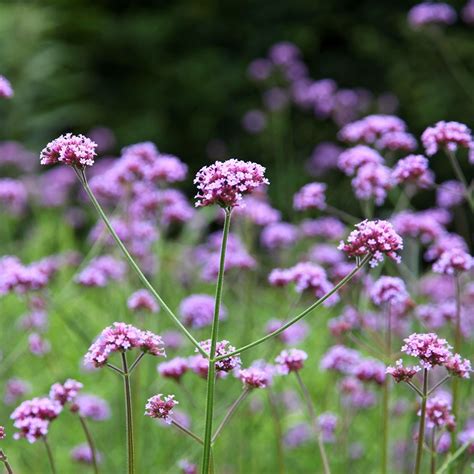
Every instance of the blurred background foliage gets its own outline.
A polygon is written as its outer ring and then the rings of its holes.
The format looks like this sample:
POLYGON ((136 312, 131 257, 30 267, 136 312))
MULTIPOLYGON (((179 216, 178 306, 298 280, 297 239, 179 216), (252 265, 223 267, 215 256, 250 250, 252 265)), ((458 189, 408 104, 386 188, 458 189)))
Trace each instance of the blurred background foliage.
MULTIPOLYGON (((176 0, 169 2, 149 0, 57 0, 41 1, 1 0, 0 5, 0 71, 11 80, 16 92, 14 100, 2 104, 0 139, 18 139, 37 151, 52 138, 65 131, 85 132, 98 125, 110 127, 117 136, 116 152, 125 144, 146 140, 155 141, 161 150, 175 154, 187 162, 193 171, 210 159, 206 153, 210 143, 218 143, 224 154, 259 161, 271 167, 277 165, 276 154, 289 155, 300 164, 320 140, 335 140, 337 128, 332 122, 318 120, 310 114, 299 111, 291 114, 292 134, 286 135, 284 121, 279 133, 267 136, 263 147, 261 138, 243 133, 240 120, 247 110, 261 106, 261 89, 247 78, 246 69, 251 59, 264 56, 273 43, 284 40, 292 41, 299 47, 313 79, 331 78, 344 88, 364 87, 376 95, 389 91, 397 96, 400 106, 397 113, 407 121, 411 132, 417 135, 428 125, 442 119, 462 121, 470 125, 474 103, 474 45, 471 27, 460 22, 443 30, 413 31, 406 22, 406 14, 415 1, 348 0, 326 1, 304 0, 227 2, 176 0)), ((298 185, 306 179, 294 172, 298 185)), ((459 12, 464 2, 452 3, 459 12)))

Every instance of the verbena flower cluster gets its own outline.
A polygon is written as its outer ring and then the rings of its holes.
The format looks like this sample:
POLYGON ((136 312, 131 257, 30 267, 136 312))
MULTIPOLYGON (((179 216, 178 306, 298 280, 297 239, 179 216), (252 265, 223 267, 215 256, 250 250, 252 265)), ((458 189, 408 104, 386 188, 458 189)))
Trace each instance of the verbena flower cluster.
POLYGON ((96 154, 97 144, 83 135, 75 135, 67 133, 47 144, 45 148, 41 152, 40 159, 41 165, 51 165, 61 163, 78 168, 82 168, 93 165, 96 154))

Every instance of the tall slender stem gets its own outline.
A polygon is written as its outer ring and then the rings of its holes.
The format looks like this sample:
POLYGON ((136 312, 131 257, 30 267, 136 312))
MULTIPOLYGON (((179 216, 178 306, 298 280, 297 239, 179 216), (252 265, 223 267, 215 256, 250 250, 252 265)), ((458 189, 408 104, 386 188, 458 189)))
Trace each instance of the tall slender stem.
MULTIPOLYGON (((454 275, 455 295, 456 306, 455 315, 455 323, 454 346, 453 348, 455 353, 460 353, 461 351, 462 338, 461 325, 461 288, 459 275, 457 273, 454 275)), ((458 420, 459 398, 459 383, 458 377, 452 377, 452 412, 455 420, 458 420)), ((456 451, 456 434, 454 429, 451 434, 451 452, 456 451)))
POLYGON ((436 442, 435 438, 436 430, 435 426, 433 426, 431 434, 431 448, 430 446, 431 452, 430 473, 432 474, 436 474, 436 442))
POLYGON ((143 273, 115 231, 103 209, 97 200, 88 183, 84 170, 80 169, 76 169, 76 173, 93 205, 109 231, 118 246, 124 255, 130 266, 135 271, 143 285, 150 291, 163 309, 183 333, 198 350, 203 356, 207 358, 207 355, 198 342, 184 326, 158 293, 143 273))
POLYGON ((225 266, 225 262, 227 243, 231 219, 231 209, 226 207, 223 232, 222 236, 219 269, 216 286, 215 297, 215 303, 212 327, 211 332, 211 338, 209 358, 209 365, 207 381, 206 409, 205 414, 205 425, 203 455, 201 469, 201 474, 209 474, 211 461, 212 428, 214 405, 214 398, 216 375, 216 368, 215 353, 218 335, 219 322, 225 266))
MULTIPOLYGON (((388 470, 389 442, 390 398, 390 377, 385 377, 383 388, 383 412, 382 414, 383 418, 382 457, 382 468, 381 470, 382 474, 387 474, 388 470)), ((386 364, 390 363, 391 353, 391 303, 389 302, 386 307, 387 312, 386 319, 385 346, 385 352, 386 364)))
POLYGON ((330 474, 330 469, 328 460, 321 431, 318 427, 318 423, 316 414, 310 394, 300 375, 298 371, 294 371, 297 380, 303 394, 306 405, 311 418, 311 424, 313 428, 317 441, 318 446, 323 464, 324 474, 330 474))
POLYGON ((130 376, 127 360, 125 352, 121 352, 124 387, 125 406, 126 418, 127 455, 128 469, 128 474, 134 474, 135 470, 134 441, 133 436, 133 425, 132 402, 130 376))
POLYGON ((473 195, 466 178, 460 166, 455 153, 447 148, 445 148, 448 158, 455 174, 457 179, 462 183, 464 190, 464 194, 472 212, 474 212, 474 199, 473 195))
POLYGON ((226 414, 224 418, 218 427, 212 439, 212 444, 214 444, 220 433, 230 420, 233 415, 239 406, 247 397, 252 389, 245 388, 238 397, 233 403, 230 407, 226 414))
POLYGON ((172 424, 177 428, 187 435, 194 439, 196 441, 201 444, 203 444, 203 440, 198 436, 180 423, 175 420, 171 420, 171 424, 172 424))
POLYGON ((97 455, 93 439, 86 422, 84 418, 83 417, 79 415, 79 419, 88 443, 90 451, 91 451, 93 469, 95 474, 98 474, 98 470, 97 455))
POLYGON ((415 466, 414 470, 414 474, 419 474, 421 471, 421 465, 423 450, 425 428, 426 410, 427 397, 428 387, 428 370, 423 368, 423 386, 422 390, 423 396, 421 400, 421 407, 419 427, 417 449, 415 466))
POLYGON ((57 473, 55 465, 54 460, 50 446, 46 436, 43 436, 43 441, 46 449, 47 455, 51 469, 52 474, 56 474, 57 473))
POLYGON ((12 469, 7 457, 4 452, 4 451, 0 449, 0 463, 1 461, 4 465, 7 472, 7 474, 14 474, 13 469, 12 469))
POLYGON ((276 330, 261 338, 253 342, 239 348, 234 351, 215 358, 216 361, 244 352, 272 338, 277 336, 311 312, 322 304, 348 282, 352 279, 355 274, 364 267, 367 262, 373 257, 370 254, 365 256, 355 268, 338 283, 334 287, 334 288, 303 311, 276 330))
POLYGON ((267 391, 270 409, 274 425, 275 438, 276 450, 276 454, 278 469, 278 474, 284 474, 285 471, 284 454, 282 439, 283 436, 281 423, 278 411, 277 405, 272 392, 270 388, 268 388, 267 391))

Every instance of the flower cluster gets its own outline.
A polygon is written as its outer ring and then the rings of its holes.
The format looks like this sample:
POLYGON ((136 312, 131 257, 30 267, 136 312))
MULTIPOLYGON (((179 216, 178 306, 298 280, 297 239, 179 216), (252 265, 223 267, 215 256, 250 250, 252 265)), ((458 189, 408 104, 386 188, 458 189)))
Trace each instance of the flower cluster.
POLYGON ((9 98, 13 97, 14 92, 12 87, 11 84, 8 79, 1 75, 0 76, 0 98, 5 98, 9 99, 9 98))
POLYGON ((156 419, 160 419, 164 420, 167 424, 171 424, 172 420, 171 416, 173 413, 173 409, 179 402, 174 399, 174 395, 168 395, 163 398, 163 394, 158 394, 148 399, 145 409, 145 415, 156 419))
POLYGON ((82 388, 83 384, 73 379, 67 379, 64 384, 56 383, 52 385, 50 391, 49 395, 50 399, 59 402, 63 407, 66 403, 73 402, 76 398, 79 392, 82 388))
POLYGON ((471 130, 465 125, 461 123, 452 121, 449 122, 441 121, 432 126, 427 128, 423 133, 421 139, 427 155, 431 156, 437 153, 440 148, 447 148, 450 152, 455 152, 459 146, 471 150, 473 147, 473 140, 471 130))
POLYGON ((301 350, 297 349, 290 349, 288 350, 284 350, 276 357, 275 362, 277 363, 277 367, 278 371, 282 374, 287 374, 291 372, 297 372, 303 368, 305 361, 308 357, 307 353, 301 350))
POLYGON ((116 259, 110 255, 103 255, 105 256, 95 257, 76 277, 76 282, 84 286, 93 287, 103 287, 113 280, 120 280, 124 277, 126 269, 125 263, 116 259))
MULTIPOLYGON (((230 372, 234 370, 239 368, 241 364, 241 359, 237 354, 232 356, 226 357, 216 362, 216 372, 230 372)), ((234 352, 236 348, 230 344, 230 342, 226 340, 217 341, 215 351, 215 357, 219 357, 224 356, 228 353, 234 352)), ((200 345, 204 350, 208 354, 210 354, 211 344, 211 340, 200 341, 200 345)))
POLYGON ((269 386, 272 382, 273 377, 274 373, 274 368, 270 365, 263 363, 254 363, 251 367, 244 369, 239 370, 237 376, 242 382, 245 387, 250 389, 259 388, 265 388, 269 386))
POLYGON ((182 376, 188 371, 189 367, 189 361, 185 358, 180 357, 176 357, 158 365, 157 368, 158 372, 162 377, 174 379, 178 382, 180 381, 182 376))
POLYGON ((386 199, 387 191, 391 189, 393 185, 393 182, 391 172, 389 168, 383 165, 377 164, 366 164, 358 169, 356 176, 353 178, 351 183, 356 196, 361 200, 373 199, 376 205, 382 205, 386 199))
POLYGON ((322 183, 313 182, 308 184, 304 186, 294 195, 293 204, 295 210, 302 211, 310 209, 315 209, 324 210, 326 206, 325 199, 326 184, 322 183))
POLYGON ((132 294, 128 299, 127 304, 128 308, 133 311, 146 311, 152 313, 156 313, 161 309, 153 296, 148 290, 144 289, 140 289, 132 294))
POLYGON ((344 141, 352 143, 363 142, 369 144, 375 143, 379 139, 388 133, 397 132, 405 132, 406 128, 406 125, 404 121, 397 117, 392 115, 370 115, 360 120, 345 125, 339 132, 339 138, 344 141))
POLYGON ((401 238, 394 229, 392 224, 384 220, 380 220, 370 221, 366 220, 356 225, 356 230, 352 231, 347 239, 347 243, 341 242, 338 248, 346 252, 349 256, 360 257, 370 254, 372 257, 369 264, 374 267, 383 260, 383 254, 387 256, 398 263, 400 262, 400 257, 395 253, 403 248, 403 242, 401 238))
POLYGON ((19 180, 9 178, 0 179, 0 205, 9 213, 13 215, 18 215, 22 213, 25 208, 27 203, 28 193, 24 184, 19 180))
POLYGON ((456 12, 449 4, 438 2, 423 2, 413 7, 408 14, 408 21, 412 27, 417 28, 425 25, 434 24, 451 24, 455 22, 457 17, 456 12))
POLYGON ((384 160, 380 154, 376 150, 364 145, 357 145, 357 146, 347 149, 339 155, 338 162, 338 166, 346 175, 351 176, 355 174, 358 170, 360 168, 366 165, 383 165, 384 160))
POLYGON ((422 188, 427 188, 433 185, 434 181, 434 175, 429 169, 429 163, 427 158, 422 155, 410 155, 405 158, 398 161, 392 172, 392 176, 397 184, 406 183, 411 183, 422 188))
POLYGON ((401 358, 396 361, 395 367, 391 366, 387 367, 386 373, 390 375, 394 378, 397 383, 410 381, 422 368, 418 366, 404 366, 401 358))
POLYGON ((70 133, 62 135, 46 145, 46 147, 41 151, 40 158, 41 165, 51 165, 61 163, 78 168, 82 168, 93 165, 96 154, 97 144, 83 135, 74 135, 70 133))
MULTIPOLYGON (((82 463, 88 465, 92 465, 94 457, 92 451, 88 443, 83 443, 76 446, 72 449, 70 454, 72 459, 77 462, 82 463)), ((102 459, 102 455, 97 451, 95 451, 95 462, 100 463, 102 459)))
POLYGON ((445 364, 451 355, 450 346, 445 339, 440 338, 434 333, 415 333, 404 339, 405 345, 402 346, 401 350, 407 354, 418 358, 422 367, 430 369, 434 366, 445 364))
POLYGON ((149 331, 143 331, 129 324, 120 322, 116 322, 111 326, 105 328, 94 343, 90 347, 85 357, 85 363, 97 367, 102 367, 108 362, 108 358, 115 352, 125 352, 133 349, 137 349, 155 356, 164 356, 165 354, 161 337, 149 331))
POLYGON ((263 247, 272 250, 292 247, 298 238, 298 230, 295 225, 283 222, 276 222, 278 223, 273 223, 265 227, 262 232, 260 237, 260 241, 263 247))
MULTIPOLYGON (((181 301, 179 311, 184 324, 190 327, 197 328, 202 328, 211 324, 213 320, 215 302, 215 298, 212 296, 204 294, 195 294, 187 297, 181 301)), ((227 314, 227 309, 222 304, 219 313, 219 319, 224 319, 227 314)))
POLYGON ((408 295, 406 287, 404 283, 400 278, 396 277, 383 276, 374 283, 370 291, 370 296, 373 302, 377 305, 381 305, 385 303, 393 304, 405 302, 408 299, 408 295))
POLYGON ((88 418, 95 421, 102 421, 110 418, 110 408, 108 403, 103 399, 94 395, 90 394, 79 394, 74 401, 74 408, 82 418, 88 418))
POLYGON ((433 266, 433 270, 438 273, 453 275, 456 273, 470 270, 474 265, 474 258, 464 250, 461 248, 454 247, 443 252, 433 266))
POLYGON ((199 207, 217 204, 223 207, 236 207, 242 199, 242 196, 265 184, 269 184, 269 181, 264 177, 265 168, 258 164, 235 159, 231 159, 224 162, 217 161, 212 165, 203 167, 197 174, 194 182, 197 186, 198 190, 196 205, 199 207))
MULTIPOLYGON (((435 428, 445 427, 449 431, 453 431, 456 425, 454 417, 451 410, 452 410, 451 403, 445 397, 435 396, 427 400, 426 407, 426 412, 427 428, 435 428)), ((420 417, 421 412, 417 413, 420 417)))

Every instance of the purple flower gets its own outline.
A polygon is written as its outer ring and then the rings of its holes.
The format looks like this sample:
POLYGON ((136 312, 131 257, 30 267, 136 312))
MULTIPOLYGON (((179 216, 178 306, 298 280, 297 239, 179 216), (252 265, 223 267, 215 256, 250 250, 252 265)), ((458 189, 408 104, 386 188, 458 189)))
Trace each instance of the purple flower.
POLYGON ((9 98, 13 97, 14 93, 13 89, 8 79, 1 75, 0 76, 0 98, 5 98, 9 99, 9 98))
POLYGON ((405 345, 400 349, 407 354, 418 358, 422 367, 426 369, 430 369, 434 366, 439 365, 444 365, 452 355, 450 346, 445 339, 441 339, 435 333, 415 333, 404 339, 405 345))
POLYGON ((450 275, 460 272, 469 271, 474 265, 474 258, 462 249, 457 247, 444 251, 433 266, 433 270, 438 273, 450 275))
POLYGON ((449 213, 442 215, 441 212, 437 212, 434 210, 427 210, 418 212, 404 211, 398 214, 393 217, 393 224, 397 232, 398 232, 402 235, 420 239, 423 244, 429 243, 436 239, 446 232, 444 226, 446 222, 446 216, 449 222, 449 213))
POLYGON ((353 373, 360 381, 367 382, 374 382, 379 385, 381 385, 384 383, 385 379, 386 368, 384 364, 374 359, 367 358, 362 360, 353 368, 353 373))
MULTIPOLYGON (((229 372, 239 368, 241 364, 241 359, 237 354, 232 356, 226 357, 216 362, 216 371, 221 372, 229 372)), ((233 352, 237 349, 230 344, 228 340, 217 341, 215 352, 215 357, 225 356, 228 353, 233 352)), ((204 350, 207 354, 210 354, 211 343, 210 339, 200 342, 200 345, 204 350)))
POLYGON ((431 2, 423 2, 411 8, 408 14, 408 21, 411 26, 415 28, 418 28, 425 25, 434 24, 445 24, 449 25, 454 23, 457 17, 456 12, 449 4, 438 2, 437 3, 431 2))
POLYGON ((275 359, 279 372, 283 374, 287 374, 291 372, 297 372, 303 368, 304 362, 308 357, 307 353, 301 350, 297 349, 291 349, 287 350, 283 350, 275 359))
POLYGON ((439 259, 444 252, 451 250, 455 248, 467 251, 468 248, 466 242, 462 237, 457 234, 451 233, 444 233, 439 236, 430 246, 427 250, 424 255, 425 260, 430 261, 439 259))
MULTIPOLYGON (((92 465, 93 461, 93 454, 90 447, 87 443, 83 443, 74 447, 71 451, 70 455, 73 460, 77 462, 89 465, 92 465)), ((102 454, 95 450, 95 459, 97 463, 100 463, 102 459, 102 454)))
POLYGON ((181 469, 181 473, 184 474, 198 474, 198 469, 197 465, 194 464, 185 459, 182 459, 177 463, 179 468, 181 469))
POLYGON ((464 148, 471 149, 473 144, 471 130, 465 125, 461 123, 452 121, 450 122, 441 121, 432 126, 427 128, 423 133, 421 139, 427 155, 431 156, 437 153, 440 148, 446 148, 452 152, 455 152, 459 146, 464 148))
POLYGON ((4 403, 7 405, 12 405, 20 398, 31 391, 31 387, 29 383, 21 379, 17 378, 12 378, 7 380, 5 386, 4 403))
POLYGON ((405 284, 399 277, 382 276, 374 283, 370 291, 370 297, 375 304, 380 306, 385 303, 393 304, 405 302, 409 297, 405 284))
POLYGON ((314 149, 306 165, 306 167, 310 175, 315 176, 319 176, 327 171, 336 167, 338 158, 343 150, 341 147, 331 142, 320 142, 314 149))
MULTIPOLYGON (((426 423, 428 428, 441 427, 446 427, 448 431, 453 431, 456 425, 452 410, 451 403, 444 397, 435 396, 427 400, 426 407, 426 423)), ((418 416, 422 415, 420 410, 418 416)))
POLYGON ((0 440, 2 440, 6 438, 5 429, 3 426, 0 426, 0 440))
POLYGON ((334 345, 323 356, 320 363, 321 369, 334 371, 345 374, 351 374, 356 366, 361 362, 361 357, 358 351, 342 345, 334 345))
POLYGON ((189 368, 189 363, 187 359, 180 357, 176 357, 174 358, 162 363, 157 366, 158 373, 163 377, 173 379, 179 382, 182 376, 186 373, 189 368))
POLYGON ((345 225, 338 219, 334 217, 322 217, 320 218, 311 220, 309 219, 302 221, 300 226, 302 234, 306 237, 320 237, 326 239, 334 240, 342 238, 345 232, 345 225))
POLYGON ((395 367, 390 366, 386 368, 386 373, 392 376, 395 380, 398 383, 402 381, 406 382, 411 380, 421 369, 419 366, 404 366, 401 359, 396 361, 395 367))
POLYGON ((260 239, 262 246, 268 249, 272 250, 292 247, 297 240, 298 236, 297 228, 291 224, 283 222, 275 222, 277 223, 270 224, 264 228, 261 234, 260 239))
POLYGON ((147 178, 155 182, 160 182, 173 183, 183 181, 186 177, 188 169, 187 165, 178 158, 172 155, 166 154, 159 154, 157 158, 152 162, 147 172, 147 178))
POLYGON ((40 157, 40 161, 42 165, 49 165, 61 163, 78 168, 82 168, 93 165, 96 152, 97 144, 83 135, 75 135, 68 133, 50 142, 42 151, 40 157))
POLYGON ((272 87, 264 92, 262 97, 264 105, 268 110, 273 111, 277 111, 283 108, 287 105, 289 100, 288 95, 286 91, 280 87, 272 87))
POLYGON ((384 135, 393 132, 406 132, 406 126, 405 122, 396 116, 388 115, 370 115, 360 120, 345 125, 340 131, 338 137, 343 141, 352 143, 363 142, 369 144, 374 143, 384 135))
POLYGON ((128 308, 134 311, 147 311, 153 313, 157 313, 160 309, 158 304, 153 296, 149 291, 145 289, 141 289, 133 293, 128 299, 127 304, 128 308))
POLYGON ((109 405, 106 400, 91 394, 79 394, 74 403, 80 416, 96 421, 102 421, 110 418, 110 409, 109 405))
POLYGON ((235 216, 240 216, 249 220, 259 226, 265 226, 276 223, 281 219, 281 213, 272 207, 266 200, 251 196, 243 198, 242 204, 234 209, 233 214, 235 216))
POLYGON ((380 154, 376 150, 364 145, 358 145, 343 152, 339 155, 337 164, 340 170, 349 176, 354 175, 358 169, 367 164, 379 165, 383 164, 384 160, 380 154))
POLYGON ((470 372, 472 372, 471 363, 468 359, 463 359, 458 353, 453 355, 449 356, 447 360, 444 365, 448 371, 451 375, 463 378, 470 378, 470 372))
POLYGON ((73 379, 67 379, 64 384, 56 383, 52 385, 50 390, 49 397, 53 400, 58 401, 63 407, 66 403, 73 402, 82 388, 83 384, 73 379))
POLYGON ((428 188, 433 184, 434 180, 433 174, 429 169, 429 163, 427 158, 422 155, 410 155, 405 158, 398 161, 392 173, 392 176, 397 184, 406 183, 412 183, 422 188, 428 188))
POLYGON ((267 119, 265 113, 260 110, 254 109, 255 110, 250 110, 243 115, 241 123, 244 130, 251 134, 257 134, 263 131, 267 124, 267 119))
POLYGON ((0 205, 9 213, 16 215, 20 214, 25 208, 27 203, 28 195, 25 185, 21 181, 9 178, 0 179, 0 205))
POLYGON ((465 193, 463 184, 460 182, 455 180, 452 180, 441 183, 437 189, 436 200, 437 206, 444 208, 450 208, 455 207, 459 205, 464 201, 465 193))
POLYGON ((31 333, 28 338, 28 343, 29 349, 32 354, 40 357, 44 355, 49 352, 50 352, 51 348, 50 342, 42 338, 39 334, 35 333, 31 333))
POLYGON ((148 399, 146 406, 145 415, 156 419, 160 419, 164 420, 167 424, 171 424, 172 420, 171 416, 173 413, 173 409, 179 402, 174 399, 174 395, 169 395, 162 398, 164 396, 162 394, 158 394, 148 399))
POLYGON ((244 195, 254 190, 263 184, 269 184, 269 181, 264 177, 265 168, 258 164, 234 159, 230 159, 224 162, 217 161, 212 165, 203 167, 197 174, 194 182, 197 186, 198 190, 196 205, 198 207, 206 206, 217 204, 223 207, 234 207, 238 205, 244 195))
POLYGON ((387 195, 387 191, 393 187, 393 183, 390 169, 384 165, 376 164, 366 164, 358 169, 356 175, 352 180, 352 186, 358 199, 364 200, 373 199, 376 205, 382 205, 384 202, 387 195))
POLYGON ((402 239, 393 228, 392 224, 384 220, 379 220, 371 221, 365 220, 356 225, 356 230, 352 231, 347 239, 347 243, 341 242, 338 248, 344 251, 348 256, 361 257, 370 254, 372 258, 369 264, 374 267, 383 260, 383 255, 386 255, 397 263, 401 260, 396 251, 403 249, 403 243, 402 239))
MULTIPOLYGON (((186 297, 180 304, 179 312, 185 325, 195 328, 202 328, 208 326, 212 323, 214 313, 215 299, 213 296, 202 294, 197 294, 186 297)), ((219 319, 225 319, 227 312, 225 306, 221 305, 219 315, 219 319)))
POLYGON ((263 81, 269 78, 272 72, 273 67, 271 61, 267 59, 263 58, 257 58, 250 63, 247 69, 247 73, 250 78, 255 81, 263 81))
POLYGON ((285 432, 284 437, 284 442, 287 447, 292 448, 298 447, 308 441, 311 437, 311 430, 309 425, 305 423, 300 423, 290 428, 285 432))
MULTIPOLYGON (((308 334, 309 330, 308 324, 304 321, 300 321, 295 323, 289 327, 277 336, 283 343, 290 345, 298 344, 304 340, 308 334)), ((276 319, 272 319, 267 323, 266 328, 266 333, 271 333, 277 330, 282 327, 284 323, 281 321, 276 319)))
POLYGON ((131 325, 120 322, 115 322, 112 326, 106 327, 101 333, 97 339, 90 347, 85 357, 86 363, 95 367, 103 367, 107 362, 109 357, 115 352, 123 352, 134 349, 139 349, 152 355, 157 356, 165 356, 161 337, 148 331, 143 331, 131 325))
POLYGON ((96 257, 77 275, 76 280, 78 283, 84 286, 95 286, 102 287, 107 285, 110 280, 120 280, 124 277, 126 269, 125 263, 109 255, 105 255, 100 257, 96 257))
POLYGON ((410 134, 410 133, 398 131, 388 132, 381 136, 381 137, 376 143, 377 149, 384 149, 394 151, 402 151, 409 152, 415 150, 417 147, 417 142, 413 135, 410 134))
POLYGON ((287 65, 291 63, 299 58, 301 53, 298 47, 294 43, 287 41, 282 41, 275 44, 269 49, 268 56, 274 64, 281 65, 287 65))
POLYGON ((266 388, 271 384, 274 373, 274 367, 264 363, 255 362, 252 366, 246 369, 242 369, 238 371, 238 378, 244 383, 244 387, 252 389, 257 388, 266 388))
POLYGON ((317 419, 319 428, 322 434, 323 440, 326 443, 331 443, 335 442, 335 432, 337 427, 338 421, 338 417, 335 413, 329 412, 325 412, 320 414, 317 419))
POLYGON ((463 21, 469 25, 470 25, 474 24, 474 0, 468 0, 468 1, 464 6, 461 12, 461 14, 463 21))
POLYGON ((325 198, 326 184, 322 183, 313 182, 308 184, 304 186, 294 195, 293 202, 293 206, 295 210, 302 211, 310 209, 315 209, 324 210, 326 206, 325 198))

